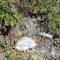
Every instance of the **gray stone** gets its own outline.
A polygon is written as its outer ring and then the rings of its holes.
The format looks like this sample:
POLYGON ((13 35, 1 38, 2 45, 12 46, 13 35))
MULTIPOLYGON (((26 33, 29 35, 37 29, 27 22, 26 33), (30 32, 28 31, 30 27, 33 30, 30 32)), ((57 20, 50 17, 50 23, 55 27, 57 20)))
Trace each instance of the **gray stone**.
POLYGON ((1 53, 0 54, 0 60, 5 60, 5 54, 1 53))
POLYGON ((32 19, 27 19, 26 25, 28 28, 23 32, 29 36, 31 36, 39 33, 40 30, 36 28, 36 27, 32 21, 30 20, 32 19))

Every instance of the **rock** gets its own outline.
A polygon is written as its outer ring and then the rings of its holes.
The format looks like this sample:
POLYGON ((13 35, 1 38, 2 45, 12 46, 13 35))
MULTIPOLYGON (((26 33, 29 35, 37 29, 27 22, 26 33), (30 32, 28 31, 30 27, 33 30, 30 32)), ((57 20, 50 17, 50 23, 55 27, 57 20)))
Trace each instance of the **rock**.
MULTIPOLYGON (((45 58, 44 54, 40 52, 41 53, 37 52, 34 52, 37 54, 32 54, 32 56, 31 56, 33 60, 45 60, 45 58)), ((47 60, 47 59, 46 58, 46 60, 47 60)))
MULTIPOLYGON (((42 53, 44 55, 46 59, 49 60, 50 59, 51 60, 51 56, 53 58, 53 60, 55 59, 58 60, 59 57, 60 55, 60 47, 59 46, 60 44, 58 43, 59 41, 58 40, 56 46, 53 45, 53 41, 50 40, 51 39, 43 38, 43 37, 40 38, 42 39, 40 42, 37 42, 37 46, 35 48, 38 52, 42 53), (59 45, 58 44, 59 44, 59 45)), ((38 39, 37 41, 40 40, 38 39)), ((56 42, 54 39, 55 42, 56 42)), ((38 38, 38 37, 37 37, 38 38)))
POLYGON ((15 36, 17 37, 18 36, 18 32, 20 29, 20 24, 19 23, 12 29, 14 30, 12 30, 15 36))
POLYGON ((37 19, 39 21, 41 21, 41 17, 38 16, 37 19))
MULTIPOLYGON (((39 33, 40 31, 40 29, 36 28, 36 24, 33 24, 35 23, 33 22, 37 19, 32 19, 27 17, 25 17, 21 20, 25 23, 26 26, 26 30, 25 28, 23 34, 24 32, 24 36, 25 35, 31 36, 39 33), (33 21, 33 20, 34 20, 34 21, 33 21)), ((17 37, 18 36, 18 32, 21 28, 21 24, 23 23, 19 22, 14 28, 13 31, 15 36, 17 37)))
POLYGON ((24 32, 26 35, 31 36, 39 33, 40 31, 40 30, 36 28, 36 26, 32 20, 36 21, 34 20, 36 19, 29 19, 31 18, 27 19, 26 26, 28 27, 24 32))
POLYGON ((5 60, 5 54, 4 53, 0 53, 0 60, 5 60))
POLYGON ((53 47, 51 50, 51 55, 54 59, 56 54, 56 53, 53 47))
POLYGON ((24 36, 26 37, 23 37, 17 42, 16 49, 21 50, 27 50, 37 45, 36 44, 33 40, 34 39, 24 36))

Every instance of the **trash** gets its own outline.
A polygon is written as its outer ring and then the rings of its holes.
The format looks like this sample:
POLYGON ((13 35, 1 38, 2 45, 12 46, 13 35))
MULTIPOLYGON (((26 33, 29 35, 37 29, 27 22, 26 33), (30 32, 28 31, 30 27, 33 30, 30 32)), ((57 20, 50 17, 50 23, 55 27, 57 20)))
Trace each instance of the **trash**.
POLYGON ((53 37, 53 35, 43 32, 40 32, 39 35, 52 39, 53 37))
POLYGON ((36 46, 36 43, 33 41, 34 40, 28 37, 23 37, 17 42, 16 49, 21 50, 26 50, 35 46, 36 46))

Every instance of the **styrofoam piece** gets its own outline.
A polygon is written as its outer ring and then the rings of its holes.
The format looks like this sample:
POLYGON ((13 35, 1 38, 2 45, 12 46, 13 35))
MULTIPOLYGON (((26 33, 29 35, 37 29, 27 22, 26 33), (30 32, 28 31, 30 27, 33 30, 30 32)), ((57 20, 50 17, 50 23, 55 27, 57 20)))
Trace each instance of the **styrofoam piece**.
POLYGON ((52 39, 53 37, 53 35, 43 32, 40 32, 39 35, 52 39))
POLYGON ((16 49, 21 50, 26 50, 33 47, 37 45, 33 40, 32 38, 27 37, 23 37, 17 42, 16 49))

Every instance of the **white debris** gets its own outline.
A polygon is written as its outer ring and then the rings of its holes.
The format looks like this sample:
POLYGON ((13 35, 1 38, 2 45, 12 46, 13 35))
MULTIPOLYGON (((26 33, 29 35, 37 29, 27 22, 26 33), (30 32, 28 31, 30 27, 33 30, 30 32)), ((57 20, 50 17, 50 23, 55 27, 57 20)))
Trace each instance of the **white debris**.
POLYGON ((39 35, 52 39, 53 37, 53 35, 43 32, 40 32, 39 35))
POLYGON ((23 37, 17 42, 16 49, 21 50, 26 50, 35 46, 36 46, 36 44, 33 40, 32 38, 27 37, 23 37))

